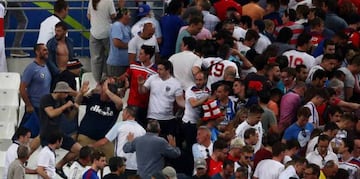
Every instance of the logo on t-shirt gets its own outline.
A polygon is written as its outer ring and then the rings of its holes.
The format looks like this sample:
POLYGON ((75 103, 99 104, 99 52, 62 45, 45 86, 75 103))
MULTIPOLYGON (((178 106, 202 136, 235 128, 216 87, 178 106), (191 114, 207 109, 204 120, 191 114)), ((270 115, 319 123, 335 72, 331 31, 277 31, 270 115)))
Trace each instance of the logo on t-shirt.
POLYGON ((91 111, 95 112, 103 116, 113 116, 114 114, 113 110, 112 112, 110 108, 111 107, 106 107, 105 110, 101 109, 99 105, 95 105, 91 107, 90 110, 91 111))
POLYGON ((45 74, 44 73, 40 73, 40 78, 44 79, 45 78, 45 74))
POLYGON ((166 91, 167 92, 168 92, 172 89, 168 86, 167 85, 165 89, 166 91))
POLYGON ((299 131, 298 136, 298 140, 301 147, 304 147, 310 139, 310 131, 306 129, 304 130, 299 131))

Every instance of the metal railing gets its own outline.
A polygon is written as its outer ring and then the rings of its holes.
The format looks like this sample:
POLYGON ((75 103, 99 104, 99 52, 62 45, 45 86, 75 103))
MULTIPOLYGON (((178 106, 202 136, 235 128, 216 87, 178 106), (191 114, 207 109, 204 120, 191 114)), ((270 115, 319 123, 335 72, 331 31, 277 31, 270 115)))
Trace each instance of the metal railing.
MULTIPOLYGON (((36 43, 39 31, 40 23, 45 19, 50 16, 53 9, 52 5, 56 0, 8 0, 7 3, 21 3, 22 7, 6 7, 7 15, 12 11, 16 11, 20 10, 25 12, 28 20, 28 24, 26 29, 17 29, 17 28, 13 21, 14 17, 9 21, 10 25, 7 27, 5 27, 6 36, 5 37, 6 44, 5 48, 8 55, 10 50, 23 50, 27 51, 31 53, 34 45, 36 43), (23 32, 25 33, 23 38, 21 47, 13 47, 12 45, 14 36, 16 32, 23 32), (44 6, 38 5, 45 2, 44 6), (39 12, 34 15, 34 11, 39 12), (48 14, 45 18, 44 14, 48 14), (43 14, 41 15, 37 16, 37 14, 43 14), (38 21, 38 24, 34 23, 38 21)), ((89 56, 88 38, 86 38, 84 34, 89 33, 89 22, 86 16, 88 4, 89 0, 66 0, 69 4, 69 16, 76 20, 81 26, 79 29, 78 26, 69 28, 68 32, 70 38, 76 41, 74 47, 75 53, 79 56, 89 56), (76 14, 81 16, 72 17, 72 14, 76 14), (77 6, 71 6, 74 2, 77 6)), ((164 6, 165 4, 163 0, 147 0, 147 2, 151 2, 155 5, 161 4, 160 6, 152 7, 152 10, 157 14, 164 14, 164 6)), ((126 0, 126 7, 131 10, 132 14, 135 14, 137 9, 136 4, 137 0, 126 0)), ((115 6, 117 6, 117 0, 114 1, 115 6)), ((131 16, 134 18, 137 16, 131 16)))

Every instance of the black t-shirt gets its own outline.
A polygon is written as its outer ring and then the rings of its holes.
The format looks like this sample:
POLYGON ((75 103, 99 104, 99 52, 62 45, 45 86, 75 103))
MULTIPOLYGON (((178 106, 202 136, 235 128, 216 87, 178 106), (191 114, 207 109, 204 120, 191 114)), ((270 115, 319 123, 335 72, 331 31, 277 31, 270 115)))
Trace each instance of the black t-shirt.
POLYGON ((94 140, 98 140, 104 137, 109 130, 110 130, 117 120, 120 110, 116 109, 115 103, 111 101, 100 101, 100 94, 93 94, 88 98, 84 97, 83 103, 87 105, 86 108, 86 112, 78 130, 79 134, 82 134, 94 140))
POLYGON ((41 136, 45 136, 49 134, 54 131, 61 131, 60 126, 60 122, 65 119, 64 113, 60 115, 53 118, 52 118, 46 114, 48 113, 45 112, 45 108, 50 106, 54 108, 54 109, 59 107, 66 103, 63 100, 59 101, 58 99, 58 101, 53 98, 51 94, 46 94, 48 95, 43 96, 40 101, 39 117, 40 123, 40 134, 41 136))
POLYGON ((103 179, 119 179, 121 178, 117 175, 112 173, 105 175, 103 179))

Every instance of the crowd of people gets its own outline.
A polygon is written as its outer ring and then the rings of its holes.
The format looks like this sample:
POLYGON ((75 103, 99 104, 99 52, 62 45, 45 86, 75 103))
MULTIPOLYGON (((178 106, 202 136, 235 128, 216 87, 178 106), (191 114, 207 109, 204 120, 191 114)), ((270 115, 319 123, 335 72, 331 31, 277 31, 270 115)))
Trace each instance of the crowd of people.
POLYGON ((165 14, 156 19, 149 4, 138 4, 137 22, 131 26, 131 13, 125 6, 125 1, 120 0, 116 9, 112 0, 90 0, 87 13, 91 25, 89 42, 91 70, 97 85, 95 89, 89 91, 89 81, 82 81, 81 89, 76 89, 75 77, 81 76, 81 62, 73 57, 73 42, 67 35, 67 25, 63 20, 67 15, 69 7, 67 1, 59 0, 54 3, 54 14, 41 22, 38 43, 34 46, 35 60, 26 67, 21 79, 20 94, 25 103, 26 113, 14 137, 14 142, 7 151, 4 178, 17 179, 25 174, 36 174, 41 178, 54 178, 56 174, 64 178, 97 179, 100 172, 108 163, 111 173, 102 178, 136 178, 149 179, 176 178, 295 179, 360 178, 360 26, 360 4, 355 0, 220 0, 216 1, 200 0, 189 1, 177 0, 167 1, 165 14), (28 156, 42 146, 37 162, 37 169, 30 169, 25 167, 28 156), (70 151, 56 163, 54 151, 60 147, 70 151), (77 114, 80 105, 86 105, 85 115, 79 120, 77 114), (62 171, 66 164, 71 165, 69 174, 62 171), (126 91, 130 92, 127 101, 123 101, 126 91), (122 120, 117 122, 119 114, 122 120))

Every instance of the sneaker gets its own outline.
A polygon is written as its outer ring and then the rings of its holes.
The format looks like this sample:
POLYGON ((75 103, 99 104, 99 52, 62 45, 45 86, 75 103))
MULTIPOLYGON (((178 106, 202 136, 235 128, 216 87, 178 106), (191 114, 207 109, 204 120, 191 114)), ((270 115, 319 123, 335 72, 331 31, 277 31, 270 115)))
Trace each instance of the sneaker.
POLYGON ((11 51, 10 55, 13 57, 29 57, 30 55, 31 54, 27 53, 22 50, 14 50, 12 51, 11 51))
POLYGON ((62 168, 58 169, 57 167, 56 169, 56 173, 61 177, 64 179, 67 179, 68 178, 65 174, 62 168))

